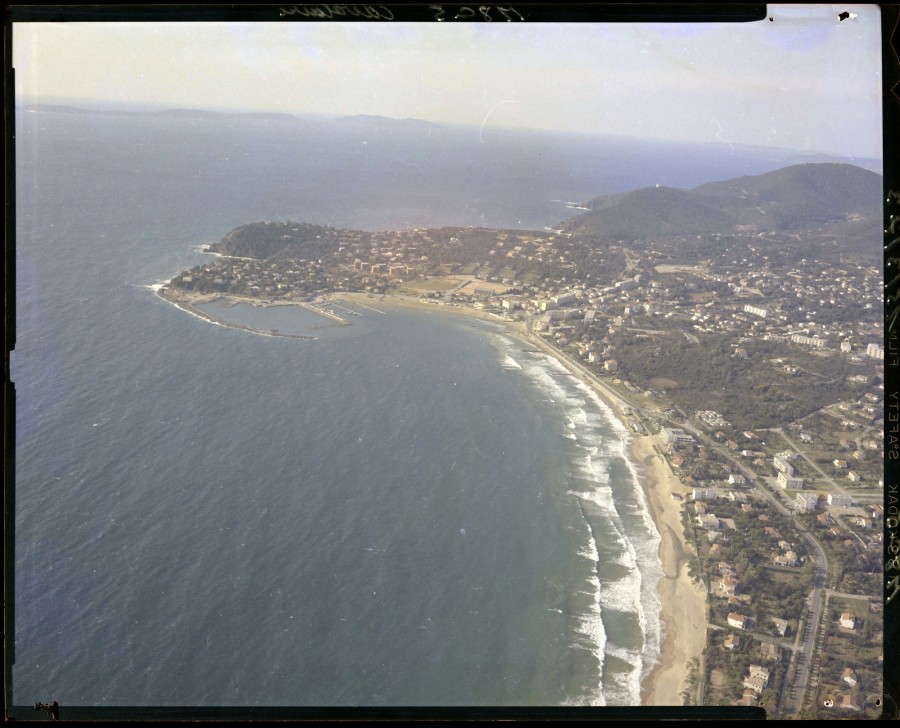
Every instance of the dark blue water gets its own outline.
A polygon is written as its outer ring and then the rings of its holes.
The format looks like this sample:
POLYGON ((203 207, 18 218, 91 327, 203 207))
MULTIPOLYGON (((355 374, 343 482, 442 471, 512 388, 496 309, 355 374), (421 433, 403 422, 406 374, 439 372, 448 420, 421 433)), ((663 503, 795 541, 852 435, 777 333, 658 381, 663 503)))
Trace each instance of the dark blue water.
MULTIPOLYGON (((352 327, 330 328, 312 342, 264 337, 210 325, 160 300, 147 287, 205 259, 199 247, 245 222, 285 218, 367 229, 454 224, 543 228, 569 214, 560 202, 650 184, 685 186, 778 167, 777 160, 725 150, 614 142, 581 137, 453 130, 396 134, 310 121, 204 120, 19 112, 17 116, 17 339, 11 367, 16 388, 15 703, 54 699, 65 705, 483 705, 637 702, 639 681, 659 650, 656 535, 622 449, 623 434, 596 398, 497 326, 446 315, 385 308, 386 316, 361 310, 352 327)), ((270 321, 290 311, 235 309, 234 314, 270 321)))

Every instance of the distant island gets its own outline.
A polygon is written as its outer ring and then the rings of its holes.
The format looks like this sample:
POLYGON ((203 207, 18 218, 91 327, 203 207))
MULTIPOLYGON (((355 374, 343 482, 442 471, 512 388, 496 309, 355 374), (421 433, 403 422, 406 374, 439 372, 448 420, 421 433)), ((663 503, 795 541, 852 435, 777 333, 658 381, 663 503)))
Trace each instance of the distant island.
POLYGON ((881 695, 877 608, 882 588, 878 521, 884 517, 882 505, 884 335, 881 314, 881 176, 847 164, 802 164, 762 175, 703 185, 689 191, 654 187, 569 204, 583 213, 542 231, 456 227, 370 232, 292 221, 258 222, 238 227, 207 248, 217 258, 178 275, 158 290, 163 298, 212 321, 197 305, 220 298, 263 305, 299 304, 340 320, 326 305, 339 301, 372 309, 380 301, 440 306, 506 321, 528 343, 552 354, 605 398, 633 435, 629 456, 638 466, 662 541, 660 554, 667 577, 660 584, 664 622, 680 630, 679 642, 666 641, 649 699, 663 703, 758 705, 781 717, 822 717, 822 695, 839 695, 846 715, 863 712, 856 685, 881 695), (812 688, 808 668, 815 654, 821 661, 812 688))

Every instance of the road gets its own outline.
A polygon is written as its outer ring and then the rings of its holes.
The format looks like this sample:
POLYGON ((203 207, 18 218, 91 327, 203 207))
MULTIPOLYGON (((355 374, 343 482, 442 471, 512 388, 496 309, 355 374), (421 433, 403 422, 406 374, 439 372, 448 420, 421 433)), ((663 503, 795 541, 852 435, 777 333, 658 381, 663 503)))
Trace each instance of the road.
POLYGON ((757 492, 778 511, 793 521, 796 529, 809 547, 808 552, 815 566, 812 589, 808 598, 806 614, 801 617, 793 645, 789 647, 791 651, 791 658, 773 718, 778 719, 796 718, 800 713, 811 678, 811 666, 815 668, 817 664, 813 659, 815 648, 824 633, 825 625, 823 620, 826 596, 825 588, 829 565, 824 549, 803 524, 797 520, 794 512, 785 506, 778 494, 770 490, 764 479, 701 431, 685 420, 677 422, 670 420, 658 412, 636 407, 604 383, 585 367, 567 355, 552 347, 539 336, 531 335, 529 326, 528 338, 543 350, 564 360, 571 369, 595 385, 620 406, 654 419, 662 423, 668 421, 691 433, 697 440, 727 459, 749 480, 757 484, 757 492))
POLYGON ((686 423, 680 423, 681 427, 690 432, 700 441, 732 462, 744 476, 757 484, 757 492, 780 512, 793 520, 796 528, 810 548, 808 550, 816 569, 813 579, 813 588, 807 600, 808 608, 803 621, 804 629, 798 629, 789 666, 779 699, 774 718, 779 719, 795 718, 799 715, 810 679, 809 666, 822 626, 825 592, 825 583, 828 570, 828 560, 822 546, 796 518, 794 513, 785 506, 777 495, 770 491, 763 478, 708 437, 705 433, 686 423))

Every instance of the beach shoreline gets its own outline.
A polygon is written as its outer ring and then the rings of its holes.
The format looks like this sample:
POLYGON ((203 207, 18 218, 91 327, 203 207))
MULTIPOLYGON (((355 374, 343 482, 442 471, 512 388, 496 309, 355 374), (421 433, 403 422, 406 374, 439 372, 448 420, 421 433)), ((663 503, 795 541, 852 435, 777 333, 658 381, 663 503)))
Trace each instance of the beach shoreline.
POLYGON ((627 438, 625 452, 635 471, 660 540, 658 553, 663 573, 658 585, 661 623, 660 651, 655 665, 641 680, 641 704, 652 706, 681 706, 682 694, 688 687, 687 660, 700 657, 706 643, 707 621, 707 596, 705 590, 690 579, 688 567, 693 548, 684 541, 681 514, 684 501, 678 499, 686 490, 663 456, 658 436, 632 432, 627 415, 632 408, 624 398, 612 390, 584 367, 541 337, 530 333, 523 324, 493 313, 462 305, 434 303, 411 297, 393 295, 335 291, 318 295, 312 302, 278 301, 225 294, 196 294, 181 292, 173 296, 162 286, 156 293, 164 299, 213 323, 219 323, 214 317, 196 309, 193 305, 223 299, 231 305, 239 303, 261 306, 297 305, 328 316, 316 304, 342 301, 385 313, 377 308, 380 303, 418 310, 468 316, 504 326, 509 333, 558 361, 601 399, 620 423, 627 438))
POLYGON ((492 313, 463 306, 448 306, 390 296, 374 296, 358 294, 332 294, 353 303, 371 299, 419 309, 467 315, 505 325, 511 334, 557 360, 600 397, 621 424, 628 437, 626 453, 634 467, 660 539, 659 554, 663 572, 658 587, 660 603, 660 619, 664 626, 657 663, 642 679, 641 704, 651 706, 679 706, 683 705, 682 692, 689 688, 687 662, 692 658, 699 658, 706 645, 707 623, 707 595, 705 589, 691 580, 687 569, 694 548, 684 541, 681 512, 685 500, 678 500, 687 490, 665 461, 657 436, 632 433, 626 415, 627 402, 579 364, 538 336, 529 333, 522 324, 492 313))

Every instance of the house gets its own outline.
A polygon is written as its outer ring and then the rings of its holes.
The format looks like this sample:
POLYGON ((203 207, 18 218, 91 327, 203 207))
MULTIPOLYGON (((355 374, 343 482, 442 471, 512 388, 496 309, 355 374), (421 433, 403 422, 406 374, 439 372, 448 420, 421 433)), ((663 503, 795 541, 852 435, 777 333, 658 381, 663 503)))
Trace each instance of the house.
POLYGON ((700 526, 706 529, 719 529, 719 519, 713 514, 697 515, 697 521, 700 526))
POLYGON ((788 627, 788 623, 786 620, 778 618, 773 618, 771 621, 780 636, 785 637, 787 633, 788 627))
POLYGON ((755 665, 751 664, 749 668, 749 677, 757 677, 761 679, 766 683, 768 682, 770 675, 768 668, 759 665, 755 665))
POLYGON ((728 625, 734 628, 744 630, 749 621, 747 617, 738 613, 728 613, 727 620, 728 625))
POLYGON ((765 688, 766 682, 760 678, 756 677, 745 677, 743 684, 744 687, 758 694, 765 688))
POLYGON ((832 506, 837 506, 848 507, 852 505, 852 500, 850 496, 837 493, 829 493, 827 496, 827 503, 832 506))
POLYGON ((775 565, 781 566, 793 567, 798 565, 798 559, 797 554, 792 550, 790 550, 781 555, 777 555, 773 558, 775 565))
POLYGON ((862 480, 862 476, 858 473, 854 471, 850 471, 847 476, 850 481, 857 483, 862 480))
POLYGON ((741 486, 745 485, 746 480, 743 475, 733 473, 729 475, 728 482, 730 484, 741 486))
POLYGON ((858 681, 857 675, 853 669, 849 667, 845 667, 841 679, 846 683, 851 686, 855 686, 858 681))
POLYGON ((696 487, 692 489, 692 499, 702 501, 715 500, 720 497, 720 492, 718 487, 696 487))
POLYGON ((726 638, 723 644, 724 649, 729 650, 739 649, 741 642, 739 636, 732 633, 730 633, 726 638))
POLYGON ((843 459, 833 459, 833 464, 836 468, 843 469, 847 469, 848 465, 847 461, 843 459))
POLYGON ((739 583, 735 577, 727 574, 722 577, 719 587, 719 591, 727 596, 734 596, 739 587, 739 583))
POLYGON ((840 617, 839 623, 842 628, 850 629, 851 630, 855 629, 855 624, 856 620, 854 615, 851 613, 842 613, 840 617))
POLYGON ((773 538, 779 539, 779 540, 783 538, 779 531, 773 527, 768 527, 764 527, 764 532, 769 536, 773 538))
POLYGON ((769 672, 767 668, 757 665, 750 665, 749 670, 749 675, 744 679, 743 686, 757 693, 761 693, 768 683, 769 677, 769 672))

